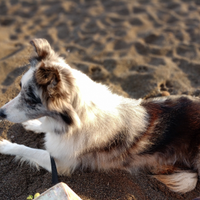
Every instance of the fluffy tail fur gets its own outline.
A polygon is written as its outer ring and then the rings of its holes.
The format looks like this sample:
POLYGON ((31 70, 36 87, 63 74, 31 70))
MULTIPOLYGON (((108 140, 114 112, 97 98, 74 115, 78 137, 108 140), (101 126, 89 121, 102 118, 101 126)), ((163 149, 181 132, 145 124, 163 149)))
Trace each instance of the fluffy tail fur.
POLYGON ((194 172, 190 171, 183 171, 179 170, 172 174, 168 175, 154 175, 153 177, 164 184, 173 191, 175 192, 184 193, 188 192, 194 189, 196 186, 198 179, 198 174, 194 172))

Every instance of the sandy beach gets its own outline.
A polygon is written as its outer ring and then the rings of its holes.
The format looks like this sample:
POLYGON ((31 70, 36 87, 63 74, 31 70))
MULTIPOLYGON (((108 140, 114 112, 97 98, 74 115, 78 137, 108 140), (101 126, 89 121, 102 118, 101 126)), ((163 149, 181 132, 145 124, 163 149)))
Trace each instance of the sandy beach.
MULTIPOLYGON (((132 98, 148 98, 169 95, 185 94, 195 96, 200 96, 200 1, 180 0, 69 0, 37 0, 33 1, 23 0, 0 0, 0 107, 17 95, 20 89, 19 84, 21 76, 29 67, 29 57, 32 51, 29 41, 34 38, 46 38, 57 52, 64 57, 71 67, 81 70, 95 81, 108 85, 115 93, 132 98)), ((84 200, 161 200, 191 200, 196 197, 200 196, 200 181, 197 185, 196 189, 186 194, 179 194, 172 192, 162 184, 143 172, 132 175, 124 171, 100 172, 83 171, 78 170, 69 177, 60 176, 59 180, 64 182, 70 187, 84 200)), ((14 161, 14 157, 10 156, 0 155, 0 200, 25 200, 29 194, 33 195, 37 192, 41 193, 52 186, 50 173, 42 169, 38 171, 32 168, 25 163, 22 165, 14 161)), ((44 134, 35 134, 30 131, 25 131, 21 124, 14 124, 7 121, 0 121, 0 133, 2 138, 6 138, 13 142, 26 145, 35 148, 43 148, 43 140, 44 134)))

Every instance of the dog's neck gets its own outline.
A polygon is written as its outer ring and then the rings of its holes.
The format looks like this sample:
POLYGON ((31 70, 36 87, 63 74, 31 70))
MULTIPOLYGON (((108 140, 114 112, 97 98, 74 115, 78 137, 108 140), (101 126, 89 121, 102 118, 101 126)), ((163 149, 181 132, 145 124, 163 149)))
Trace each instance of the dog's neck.
MULTIPOLYGON (((126 101, 130 101, 130 99, 114 94, 110 91, 108 87, 99 83, 97 83, 92 80, 87 76, 79 71, 72 68, 72 72, 76 82, 74 85, 74 91, 72 91, 71 103, 73 107, 78 115, 81 121, 85 116, 96 117, 96 113, 98 113, 102 115, 112 113, 112 114, 119 111, 116 111, 121 107, 123 107, 123 105, 126 101)), ((140 100, 131 99, 132 105, 138 106, 140 104, 140 100)))

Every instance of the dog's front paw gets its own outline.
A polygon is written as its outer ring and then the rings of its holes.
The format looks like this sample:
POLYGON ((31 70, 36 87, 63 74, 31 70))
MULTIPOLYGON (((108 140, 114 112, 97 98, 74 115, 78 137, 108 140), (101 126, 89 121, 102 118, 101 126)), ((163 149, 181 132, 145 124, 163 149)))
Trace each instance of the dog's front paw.
POLYGON ((41 122, 40 121, 36 119, 37 120, 30 120, 26 122, 22 123, 23 127, 27 130, 32 131, 36 133, 41 133, 42 132, 41 127, 41 122))
POLYGON ((5 154, 10 154, 10 152, 13 148, 15 145, 9 141, 4 139, 1 139, 0 142, 0 153, 5 154))

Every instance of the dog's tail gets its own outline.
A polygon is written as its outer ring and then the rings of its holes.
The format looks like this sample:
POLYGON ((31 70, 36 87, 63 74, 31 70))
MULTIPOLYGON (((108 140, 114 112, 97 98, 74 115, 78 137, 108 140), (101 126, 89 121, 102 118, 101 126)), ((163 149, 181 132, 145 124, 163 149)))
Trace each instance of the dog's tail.
POLYGON ((175 173, 168 175, 154 175, 153 177, 164 184, 170 189, 175 192, 184 193, 188 192, 194 189, 196 186, 198 179, 198 174, 194 172, 190 171, 189 171, 177 170, 179 171, 175 171, 175 173))

